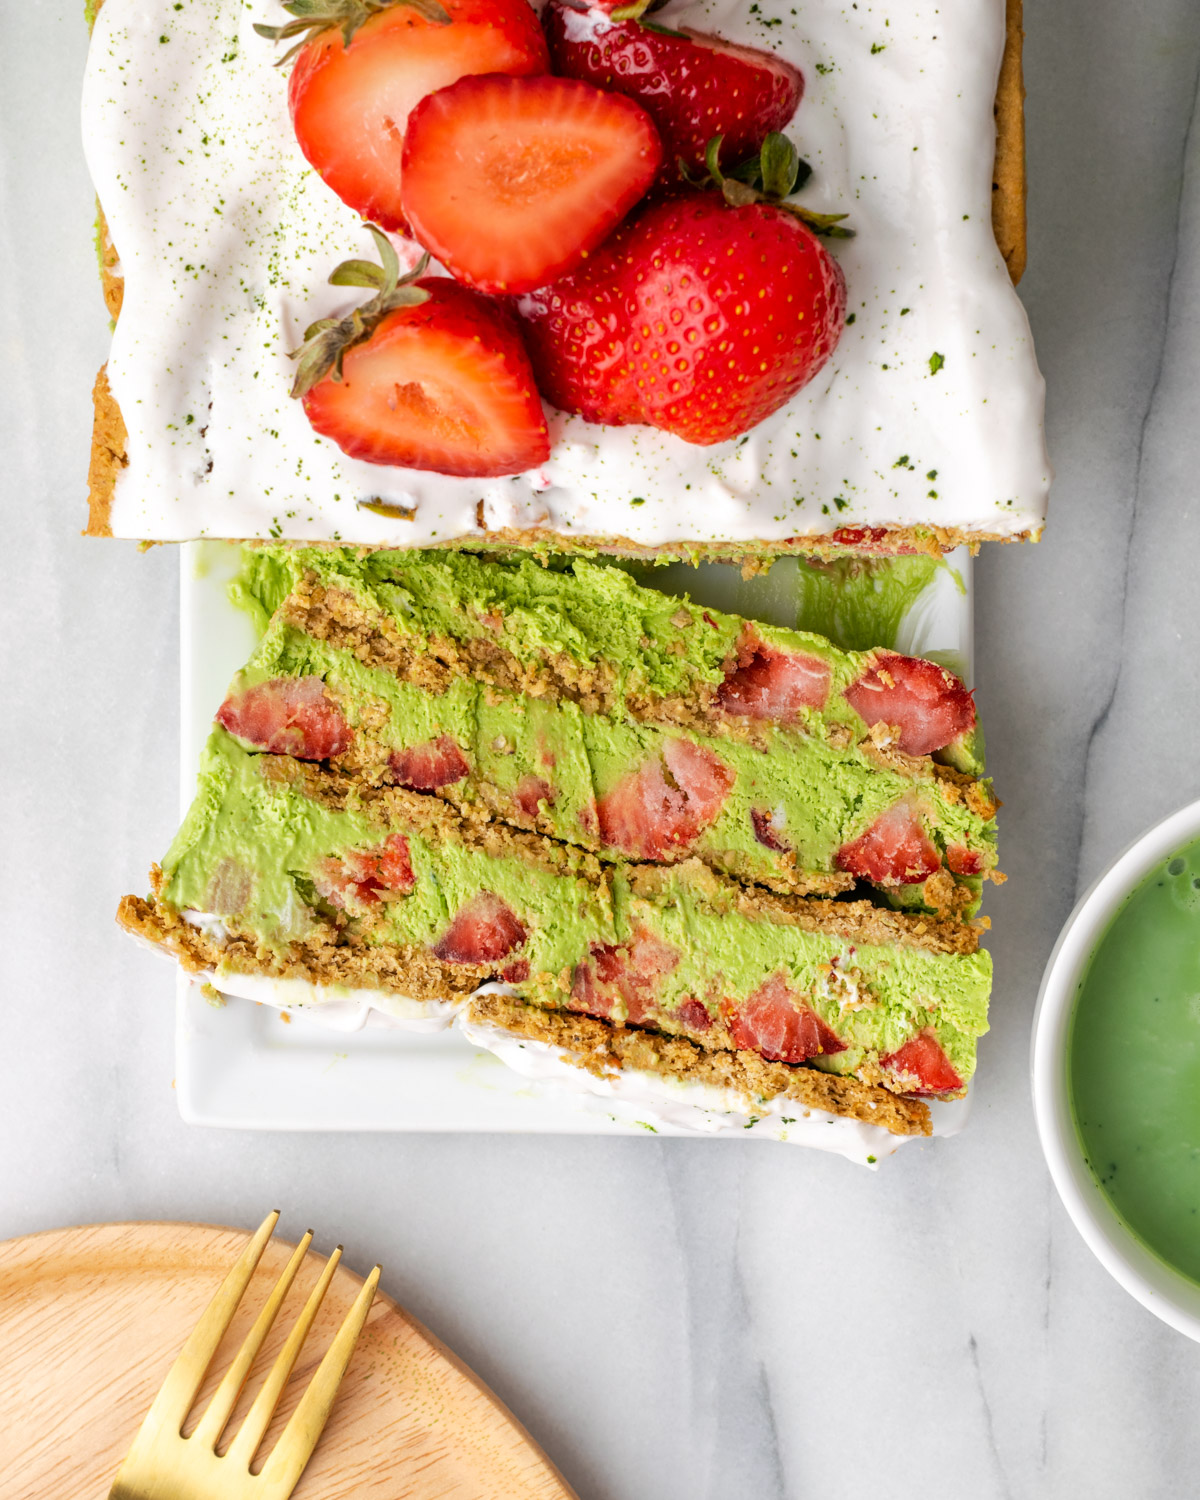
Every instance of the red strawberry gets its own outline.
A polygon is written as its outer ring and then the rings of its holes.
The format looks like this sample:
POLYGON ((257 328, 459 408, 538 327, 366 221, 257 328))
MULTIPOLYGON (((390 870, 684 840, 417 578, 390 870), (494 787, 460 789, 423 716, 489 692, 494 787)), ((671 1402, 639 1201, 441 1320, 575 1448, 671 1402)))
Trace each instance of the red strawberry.
POLYGON ((527 930, 508 905, 491 892, 483 891, 459 910, 446 930, 432 948, 434 955, 444 963, 489 964, 497 962, 526 942, 527 930))
POLYGON ((722 160, 732 166, 757 152, 768 132, 781 131, 795 113, 803 92, 803 77, 792 65, 769 53, 729 43, 718 37, 685 29, 673 34, 631 21, 614 22, 600 8, 583 8, 563 0, 552 0, 542 15, 555 71, 637 99, 651 115, 662 137, 665 150, 664 176, 676 181, 678 157, 690 165, 703 164, 707 143, 714 135, 723 135, 722 160))
POLYGON ((408 842, 403 834, 391 834, 383 845, 373 849, 348 851, 344 856, 325 860, 314 876, 314 884, 319 894, 339 908, 345 906, 348 899, 367 905, 378 903, 384 893, 407 894, 414 888, 415 880, 408 842))
POLYGON ((900 729, 898 747, 903 753, 918 756, 938 751, 975 727, 976 717, 972 695, 957 676, 931 661, 907 657, 886 650, 872 653, 872 666, 843 692, 846 699, 870 727, 880 723, 900 729))
POLYGON ((554 794, 550 784, 540 777, 530 773, 521 778, 514 792, 514 800, 521 812, 531 819, 536 819, 540 810, 539 804, 544 801, 549 805, 554 804, 554 794))
POLYGON ((657 860, 681 854, 717 816, 736 776, 714 753, 684 739, 667 740, 660 757, 656 755, 619 782, 597 805, 599 832, 603 843, 637 858, 657 860))
POLYGON ((788 852, 792 846, 781 835, 776 828, 773 815, 767 808, 751 808, 750 816, 756 840, 765 847, 777 852, 788 852))
POLYGON ((802 707, 823 708, 828 697, 831 669, 823 659, 801 652, 786 652, 770 646, 749 632, 739 646, 739 665, 727 675, 718 692, 718 703, 725 712, 760 720, 783 720, 796 717, 802 707))
POLYGON ((315 675, 298 678, 269 679, 244 690, 232 690, 215 714, 216 721, 234 736, 260 750, 307 760, 323 760, 343 753, 351 746, 352 730, 337 705, 326 696, 324 681, 315 675))
POLYGON ((415 234, 455 277, 488 293, 513 294, 530 291, 575 269, 627 214, 653 182, 663 155, 658 136, 648 115, 636 102, 571 79, 496 75, 469 76, 423 99, 410 116, 403 156, 403 207, 415 234))
POLYGON ((745 1001, 728 1006, 728 1024, 733 1041, 739 1049, 756 1051, 770 1060, 796 1064, 818 1055, 835 1053, 845 1050, 845 1044, 837 1035, 814 1011, 794 995, 781 972, 773 976, 757 988, 745 1001))
POLYGON ((983 873, 985 866, 984 856, 981 852, 960 844, 952 844, 947 847, 945 855, 945 863, 954 874, 962 876, 977 876, 983 873))
POLYGON ((400 785, 419 791, 429 791, 458 782, 469 774, 470 765, 460 748, 451 736, 444 734, 435 740, 426 742, 392 753, 389 763, 391 772, 400 785))
POLYGON ((639 208, 578 271, 519 301, 539 389, 558 408, 607 424, 648 423, 697 444, 713 444, 740 435, 785 404, 827 362, 844 324, 845 286, 839 267, 813 233, 790 212, 762 201, 732 208, 715 192, 693 191, 639 208))
POLYGON ((304 35, 289 85, 289 104, 299 148, 328 186, 354 210, 390 229, 406 229, 401 199, 402 155, 408 116, 422 98, 466 75, 483 73, 538 74, 548 71, 548 56, 537 18, 526 0, 444 0, 401 0, 356 25, 346 0, 295 0, 285 7, 299 18, 279 28, 255 26, 257 31, 273 40, 304 35))
POLYGON ((841 847, 835 857, 838 869, 883 885, 910 884, 922 882, 941 868, 941 860, 937 849, 929 838, 914 806, 906 800, 902 800, 875 819, 862 835, 841 847))
POLYGON ((885 555, 914 555, 920 550, 909 543, 889 541, 889 530, 885 527, 841 527, 834 531, 833 540, 860 553, 877 553, 885 555))
POLYGON ((346 321, 313 326, 293 393, 301 395, 310 424, 352 457, 370 462, 472 477, 509 476, 537 466, 549 457, 549 440, 541 403, 517 329, 505 309, 480 294, 442 277, 428 277, 379 296, 426 293, 423 300, 384 311, 390 301, 358 310, 368 326, 365 339, 346 321), (327 371, 309 385, 308 379, 324 364, 327 371))
POLYGON ((907 1094, 932 1095, 956 1092, 963 1087, 963 1081, 950 1062, 932 1030, 926 1028, 893 1053, 880 1059, 880 1066, 894 1074, 907 1094))
POLYGON ((670 973, 679 963, 680 955, 677 950, 643 929, 638 929, 629 943, 620 945, 591 944, 590 957, 576 966, 568 1007, 600 1018, 622 1020, 632 1025, 646 1024, 656 1016, 655 996, 662 977, 670 973))

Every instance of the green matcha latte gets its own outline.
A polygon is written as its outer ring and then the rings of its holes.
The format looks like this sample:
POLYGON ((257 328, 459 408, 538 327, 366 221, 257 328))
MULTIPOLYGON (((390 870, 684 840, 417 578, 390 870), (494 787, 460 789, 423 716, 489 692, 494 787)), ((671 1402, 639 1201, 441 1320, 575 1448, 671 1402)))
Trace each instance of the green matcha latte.
POLYGON ((1200 1283, 1200 840, 1159 863, 1124 902, 1096 948, 1078 988, 1068 1044, 1068 1082, 1072 1113, 1084 1156, 1101 1189, 1128 1229, 1163 1261, 1200 1283))

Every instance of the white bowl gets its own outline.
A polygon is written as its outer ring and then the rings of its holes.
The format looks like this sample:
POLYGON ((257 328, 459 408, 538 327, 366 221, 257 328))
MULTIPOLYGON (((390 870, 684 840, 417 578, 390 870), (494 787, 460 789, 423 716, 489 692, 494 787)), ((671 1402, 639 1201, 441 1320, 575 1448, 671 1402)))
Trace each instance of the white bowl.
POLYGON ((1200 1341, 1200 1287, 1153 1254, 1121 1221, 1086 1165, 1071 1114, 1068 1089, 1067 1043, 1075 997, 1087 963, 1123 900, 1160 861, 1200 837, 1200 800, 1179 810, 1144 833, 1110 865, 1081 899, 1060 934, 1045 971, 1034 1016, 1031 1061, 1034 1107, 1040 1140, 1054 1184, 1072 1220, 1095 1255, 1120 1284, 1157 1317, 1194 1340, 1200 1341))

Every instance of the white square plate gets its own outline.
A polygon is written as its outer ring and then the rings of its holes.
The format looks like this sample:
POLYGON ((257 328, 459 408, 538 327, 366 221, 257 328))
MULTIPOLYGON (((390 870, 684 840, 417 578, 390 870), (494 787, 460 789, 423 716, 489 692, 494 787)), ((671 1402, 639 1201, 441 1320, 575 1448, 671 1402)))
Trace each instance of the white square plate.
MULTIPOLYGON (((302 1013, 290 1014, 237 998, 211 1005, 198 986, 180 977, 177 994, 177 1097, 185 1121, 226 1127, 304 1130, 429 1130, 639 1134, 651 1127, 639 1122, 636 1111, 612 1101, 535 1087, 488 1053, 478 1051, 455 1029, 426 1035, 392 1028, 375 1012, 352 1014, 343 1030, 302 1013)), ((181 545, 181 800, 185 811, 193 798, 198 757, 232 676, 251 654, 257 639, 249 616, 231 603, 227 589, 238 568, 240 548, 230 543, 192 542, 181 545)), ((953 555, 902 622, 896 645, 907 654, 935 654, 970 675, 972 656, 971 558, 965 551, 953 555)), ((702 572, 704 601, 720 607, 737 588, 735 570, 709 567, 702 572)), ((961 1128, 967 1103, 935 1107, 935 1135, 961 1128)), ((655 1121, 657 1134, 695 1134, 655 1121)))

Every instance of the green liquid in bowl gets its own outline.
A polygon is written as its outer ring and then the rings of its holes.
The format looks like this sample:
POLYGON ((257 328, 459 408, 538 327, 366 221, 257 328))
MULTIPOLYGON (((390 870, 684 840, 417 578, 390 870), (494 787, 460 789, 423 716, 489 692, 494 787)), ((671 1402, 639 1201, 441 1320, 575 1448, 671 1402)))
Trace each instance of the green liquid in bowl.
POLYGON ((1126 900, 1093 953, 1077 994, 1068 1044, 1069 1097, 1077 1131, 1089 1168, 1125 1225, 1158 1257, 1200 1284, 1200 844, 1199 840, 1155 867, 1126 900))

